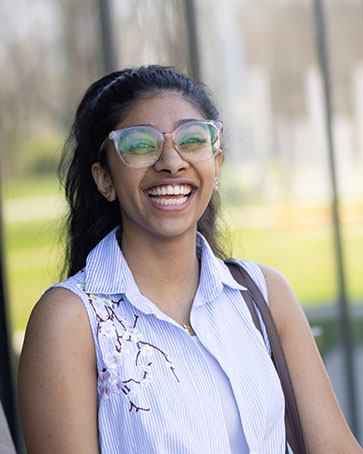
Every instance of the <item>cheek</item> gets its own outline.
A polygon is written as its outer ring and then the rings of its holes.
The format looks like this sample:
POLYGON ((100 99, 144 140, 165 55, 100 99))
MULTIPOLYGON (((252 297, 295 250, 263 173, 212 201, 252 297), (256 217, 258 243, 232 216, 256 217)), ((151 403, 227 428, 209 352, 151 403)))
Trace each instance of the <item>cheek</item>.
POLYGON ((145 174, 138 169, 129 168, 119 160, 116 165, 113 166, 110 171, 113 183, 116 189, 119 193, 131 191, 138 186, 140 182, 144 175, 145 174))
POLYGON ((216 165, 213 163, 214 164, 210 164, 207 166, 202 170, 203 178, 205 182, 207 187, 213 188, 214 184, 214 179, 218 173, 216 165))
POLYGON ((143 195, 143 194, 140 188, 140 185, 145 173, 137 169, 130 169, 125 166, 121 164, 122 168, 119 165, 118 169, 115 169, 111 172, 114 185, 121 210, 127 212, 134 207, 140 204, 140 201, 143 195))

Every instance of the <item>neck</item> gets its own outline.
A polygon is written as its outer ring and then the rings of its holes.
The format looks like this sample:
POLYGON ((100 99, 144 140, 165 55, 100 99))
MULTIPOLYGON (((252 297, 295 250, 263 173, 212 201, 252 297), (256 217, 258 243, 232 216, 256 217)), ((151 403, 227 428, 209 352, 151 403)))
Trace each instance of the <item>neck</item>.
POLYGON ((141 293, 153 302, 165 313, 180 323, 190 324, 189 315, 194 296, 199 284, 199 262, 196 255, 196 230, 175 238, 159 238, 122 233, 122 251, 141 293))

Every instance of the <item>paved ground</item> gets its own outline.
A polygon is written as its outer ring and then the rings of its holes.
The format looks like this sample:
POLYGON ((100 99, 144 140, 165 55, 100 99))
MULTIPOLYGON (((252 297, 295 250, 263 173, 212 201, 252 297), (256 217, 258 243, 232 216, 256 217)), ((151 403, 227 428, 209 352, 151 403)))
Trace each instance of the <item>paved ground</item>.
MULTIPOLYGON (((349 413, 346 384, 343 352, 341 348, 337 348, 328 354, 324 359, 325 364, 339 402, 348 422, 349 422, 349 413)), ((361 445, 363 442, 363 348, 361 345, 356 351, 354 356, 356 397, 358 417, 359 434, 359 438, 361 445)))
POLYGON ((4 201, 4 218, 9 223, 14 222, 29 221, 47 219, 53 219, 61 216, 65 212, 66 204, 63 196, 51 195, 47 195, 40 197, 36 197, 4 201))

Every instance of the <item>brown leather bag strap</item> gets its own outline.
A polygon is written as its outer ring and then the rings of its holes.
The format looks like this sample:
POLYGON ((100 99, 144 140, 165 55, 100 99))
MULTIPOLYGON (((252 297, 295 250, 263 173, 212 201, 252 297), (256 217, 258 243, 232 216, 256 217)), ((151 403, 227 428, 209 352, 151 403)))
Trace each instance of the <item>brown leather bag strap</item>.
POLYGON ((241 268, 243 268, 233 259, 229 259, 225 261, 225 262, 230 272, 235 280, 240 284, 244 286, 248 290, 241 290, 241 292, 247 305, 252 317, 253 322, 256 327, 260 332, 263 338, 263 332, 260 323, 252 297, 252 293, 248 287, 248 283, 246 282, 245 275, 241 268))
POLYGON ((248 289, 248 291, 242 291, 244 298, 251 313, 253 321, 257 328, 262 334, 262 331, 254 304, 252 303, 252 299, 259 310, 265 325, 270 343, 272 352, 272 360, 278 373, 285 398, 285 409, 286 431, 287 439, 293 450, 294 454, 306 454, 306 448, 304 438, 293 388, 284 353, 280 341, 277 329, 268 306, 259 288, 246 270, 234 259, 228 259, 225 262, 235 280, 248 289))

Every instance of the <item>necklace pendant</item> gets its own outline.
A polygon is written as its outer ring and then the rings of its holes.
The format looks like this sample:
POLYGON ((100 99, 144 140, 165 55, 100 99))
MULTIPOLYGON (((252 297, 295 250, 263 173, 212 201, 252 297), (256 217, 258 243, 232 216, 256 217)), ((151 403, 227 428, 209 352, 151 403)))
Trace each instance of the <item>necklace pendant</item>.
POLYGON ((194 331, 191 326, 186 324, 182 324, 183 329, 191 336, 195 336, 196 335, 194 331))

